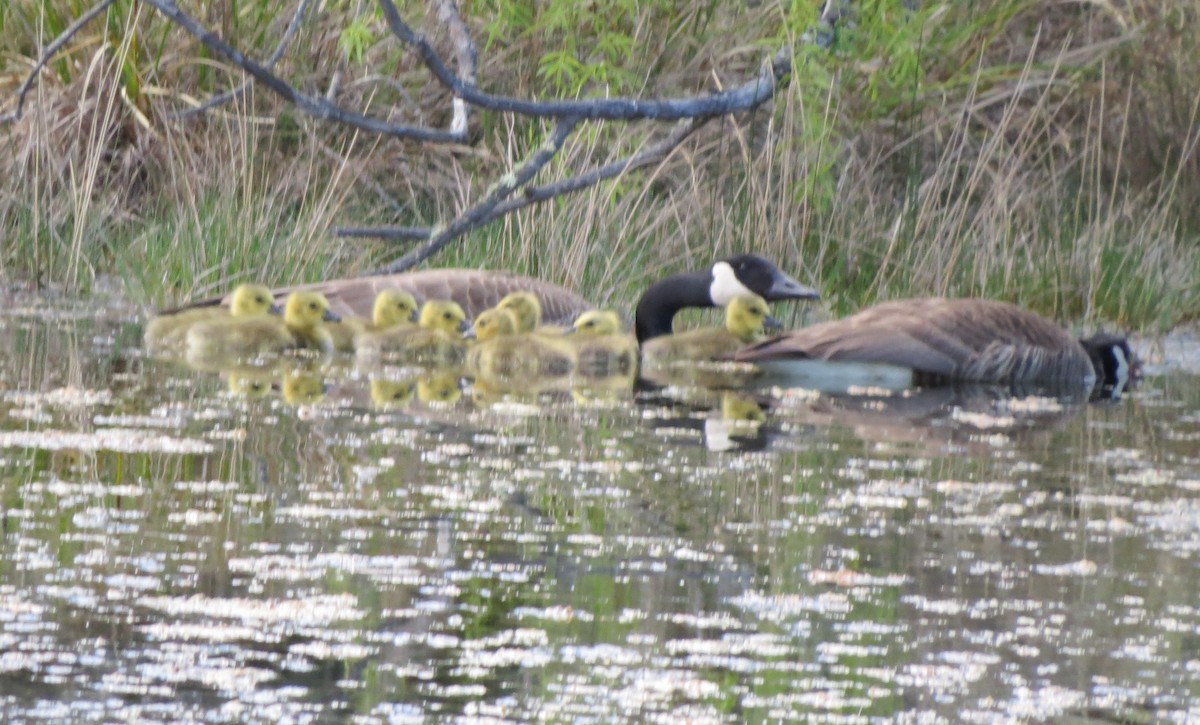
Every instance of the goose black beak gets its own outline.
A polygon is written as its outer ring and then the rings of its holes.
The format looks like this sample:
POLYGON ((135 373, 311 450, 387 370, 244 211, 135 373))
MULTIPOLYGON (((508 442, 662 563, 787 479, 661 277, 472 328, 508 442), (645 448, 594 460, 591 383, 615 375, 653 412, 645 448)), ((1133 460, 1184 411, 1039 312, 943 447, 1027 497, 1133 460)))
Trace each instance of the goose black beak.
POLYGON ((274 315, 283 315, 284 311, 283 307, 276 302, 271 304, 268 309, 268 313, 274 315))
POLYGON ((776 268, 772 276, 771 285, 761 296, 768 301, 779 301, 797 299, 807 299, 816 300, 820 299, 820 293, 815 289, 802 284, 776 268))
POLYGON ((783 329, 782 323, 777 319, 772 316, 768 315, 763 319, 763 330, 777 332, 783 329))
POLYGON ((410 322, 417 322, 419 318, 419 314, 417 309, 414 309, 410 312, 409 319, 410 322))
POLYGON ((475 331, 472 325, 465 321, 459 323, 458 329, 462 334, 465 339, 474 339, 476 336, 475 331))
POLYGON ((327 309, 323 315, 322 320, 326 322, 341 322, 341 317, 332 311, 327 309))

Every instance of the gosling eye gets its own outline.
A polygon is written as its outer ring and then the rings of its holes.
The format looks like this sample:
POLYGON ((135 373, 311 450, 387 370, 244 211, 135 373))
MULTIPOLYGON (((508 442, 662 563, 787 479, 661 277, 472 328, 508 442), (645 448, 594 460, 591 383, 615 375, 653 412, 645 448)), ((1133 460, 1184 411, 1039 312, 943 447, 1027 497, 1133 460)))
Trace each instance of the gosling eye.
POLYGON ((317 310, 319 306, 318 305, 318 304, 314 302, 310 302, 308 307, 312 310, 317 310))
POLYGON ((447 312, 446 311, 443 315, 444 319, 449 320, 453 319, 451 313, 447 312))

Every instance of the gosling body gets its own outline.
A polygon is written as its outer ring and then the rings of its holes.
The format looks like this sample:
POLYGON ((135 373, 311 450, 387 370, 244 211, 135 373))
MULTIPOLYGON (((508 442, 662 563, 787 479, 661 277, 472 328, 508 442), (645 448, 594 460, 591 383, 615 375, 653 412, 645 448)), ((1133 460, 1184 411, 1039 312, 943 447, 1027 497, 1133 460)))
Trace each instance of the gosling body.
POLYGON ((357 335, 354 343, 358 359, 365 363, 375 363, 383 360, 420 365, 461 365, 466 352, 464 333, 470 329, 461 306, 450 300, 431 300, 422 306, 417 327, 394 328, 380 332, 368 332, 357 335))
POLYGON ((341 322, 327 324, 336 351, 353 352, 355 348, 354 341, 356 336, 363 333, 374 333, 415 326, 418 316, 418 305, 413 295, 402 290, 388 289, 382 291, 376 296, 369 319, 358 317, 343 317, 341 322))
POLYGON ((144 341, 147 348, 158 350, 169 350, 181 348, 185 345, 188 331, 199 322, 226 320, 232 318, 249 318, 261 315, 280 314, 281 310, 275 303, 270 289, 263 285, 255 284, 238 285, 231 294, 229 307, 217 306, 185 309, 157 315, 148 322, 144 334, 144 341))
POLYGON ((288 298, 282 320, 271 316, 209 320, 195 325, 186 333, 188 358, 210 359, 215 358, 246 358, 300 348, 309 348, 325 353, 333 352, 333 342, 323 323, 339 319, 328 309, 328 303, 322 295, 314 293, 293 293, 288 298))

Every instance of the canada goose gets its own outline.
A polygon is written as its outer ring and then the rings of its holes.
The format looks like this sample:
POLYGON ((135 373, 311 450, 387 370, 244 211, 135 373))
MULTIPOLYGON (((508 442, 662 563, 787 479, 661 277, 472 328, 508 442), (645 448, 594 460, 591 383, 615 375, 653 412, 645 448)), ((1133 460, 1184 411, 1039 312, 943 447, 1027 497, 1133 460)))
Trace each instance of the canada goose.
POLYGON ((422 365, 460 364, 467 348, 462 334, 470 329, 461 306, 455 302, 447 300, 429 300, 422 306, 417 328, 395 328, 378 332, 364 332, 355 336, 355 346, 360 362, 375 362, 385 355, 404 362, 422 365))
POLYGON ((187 331, 198 322, 232 317, 247 318, 257 315, 279 314, 283 311, 275 304, 271 292, 267 287, 257 284, 241 284, 231 293, 229 309, 220 306, 184 309, 155 316, 147 324, 144 335, 144 341, 147 348, 164 349, 182 346, 186 340, 187 331))
POLYGON ((346 317, 339 323, 331 323, 327 327, 334 342, 335 349, 342 352, 351 352, 355 349, 353 342, 355 335, 364 332, 377 332, 398 327, 407 327, 416 323, 418 315, 418 306, 414 297, 410 293, 400 290, 389 289, 379 292, 375 299, 370 318, 346 317))
POLYGON ((726 306, 725 323, 723 327, 702 328, 654 338, 643 342, 641 349, 643 366, 652 367, 679 362, 684 363, 725 360, 730 359, 742 347, 752 342, 763 339, 768 328, 778 329, 781 325, 768 314, 769 310, 766 301, 756 294, 735 296, 726 306))
POLYGON ((322 322, 340 320, 329 310, 327 301, 321 294, 299 292, 289 295, 282 320, 267 316, 255 316, 247 318, 231 317, 227 319, 213 319, 198 323, 191 327, 186 335, 188 359, 238 358, 251 357, 266 353, 275 353, 294 348, 311 348, 326 353, 333 352, 333 342, 322 322))
POLYGON ((767 259, 753 254, 741 254, 723 260, 702 271, 677 274, 663 279, 649 287, 638 302, 635 314, 635 330, 638 343, 644 343, 652 338, 671 334, 673 318, 679 310, 689 307, 726 307, 734 297, 753 293, 770 302, 794 299, 820 299, 817 291, 801 284, 781 271, 767 259))
POLYGON ((856 364, 870 371, 884 387, 939 384, 956 381, 1001 384, 1101 385, 1123 386, 1136 362, 1125 339, 1105 334, 1077 341, 1056 323, 1009 303, 985 300, 931 298, 900 300, 877 305, 846 318, 799 329, 739 351, 734 359, 755 363, 771 376, 827 375, 829 366, 819 368, 806 362, 827 361, 840 363, 833 368, 856 364))
POLYGON ((517 380, 530 381, 546 378, 568 376, 574 368, 574 357, 569 346, 557 339, 528 332, 517 332, 521 324, 511 308, 496 307, 485 311, 476 318, 473 328, 477 340, 468 353, 467 366, 477 377, 508 381, 517 380))
POLYGON ((576 320, 571 330, 564 338, 575 350, 578 374, 591 377, 626 376, 636 374, 638 362, 638 348, 636 340, 630 335, 622 334, 620 319, 616 312, 609 310, 593 310, 582 314, 576 320))

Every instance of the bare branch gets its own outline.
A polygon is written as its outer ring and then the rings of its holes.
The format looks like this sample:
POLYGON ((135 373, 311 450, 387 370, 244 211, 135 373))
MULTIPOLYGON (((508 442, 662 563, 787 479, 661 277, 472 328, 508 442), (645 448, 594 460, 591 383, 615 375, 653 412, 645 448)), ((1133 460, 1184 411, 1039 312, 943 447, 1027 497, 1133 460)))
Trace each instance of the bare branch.
MULTIPOLYGON (((215 107, 225 104, 244 95, 251 82, 246 80, 234 88, 214 96, 198 106, 171 114, 169 117, 176 119, 185 119, 203 114, 215 107)), ((311 0, 301 0, 284 33, 271 56, 265 62, 264 67, 272 69, 282 56, 287 45, 298 30, 302 19, 311 0)))
POLYGON ((398 241, 424 241, 430 239, 434 229, 430 227, 395 226, 378 228, 364 227, 349 227, 335 228, 333 232, 335 236, 347 238, 357 238, 384 239, 398 241))
POLYGON ((764 66, 756 82, 744 84, 730 91, 688 98, 651 100, 631 99, 591 99, 580 101, 558 101, 538 102, 490 94, 480 91, 473 83, 467 84, 450 71, 427 40, 404 22, 391 0, 378 0, 389 27, 400 40, 414 47, 437 80, 469 104, 491 110, 538 117, 574 117, 586 120, 626 120, 645 119, 672 120, 724 114, 748 110, 773 97, 777 82, 790 71, 790 58, 784 53, 777 54, 773 63, 764 66))
POLYGON ((31 89, 36 78, 49 62, 52 57, 80 30, 112 5, 116 0, 101 0, 77 19, 46 47, 38 61, 34 66, 16 94, 17 102, 15 111, 0 117, 0 123, 9 123, 17 121, 21 116, 27 95, 31 89))
MULTIPOLYGON (((501 202, 485 215, 479 218, 474 226, 482 226, 518 210, 549 199, 585 189, 604 181, 660 161, 665 158, 694 132, 713 119, 709 117, 680 121, 666 137, 634 154, 584 173, 546 185, 526 187, 520 195, 501 202)), ((382 227, 374 228, 352 227, 342 227, 333 229, 335 236, 351 238, 371 238, 398 241, 418 241, 429 238, 433 231, 431 227, 382 227)))
POLYGON ((243 69, 259 82, 293 104, 300 110, 321 120, 337 122, 345 125, 379 134, 405 139, 433 143, 462 143, 466 141, 466 135, 439 131, 423 127, 394 124, 344 109, 322 98, 304 94, 271 72, 264 66, 248 58, 212 32, 208 31, 194 19, 179 9, 173 0, 145 0, 211 50, 243 69))
POLYGON ((558 120, 550 136, 518 169, 502 178, 485 196, 484 200, 432 235, 428 242, 406 254, 401 258, 379 270, 376 274, 386 274, 402 272, 410 269, 435 254, 464 232, 474 227, 498 205, 526 183, 551 160, 555 157, 581 120, 573 116, 558 120))

